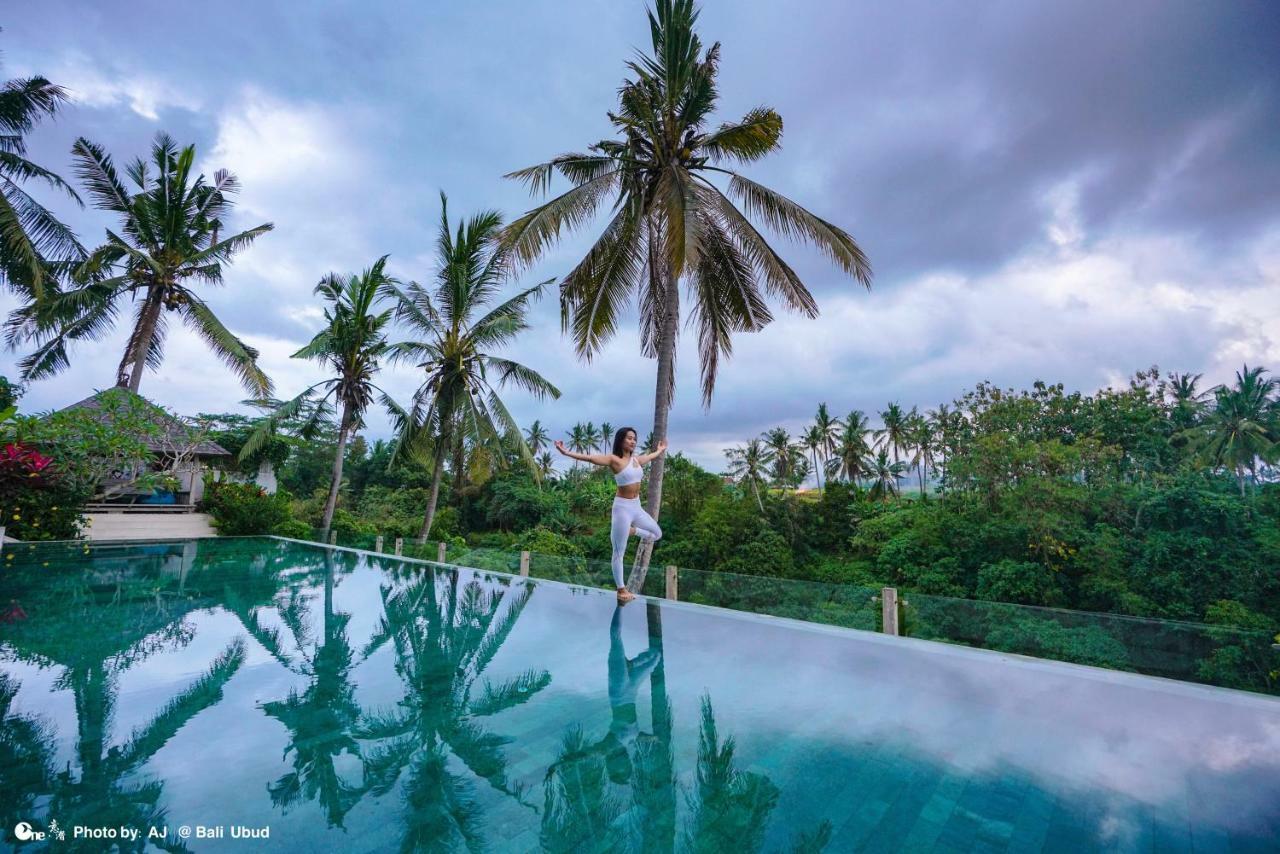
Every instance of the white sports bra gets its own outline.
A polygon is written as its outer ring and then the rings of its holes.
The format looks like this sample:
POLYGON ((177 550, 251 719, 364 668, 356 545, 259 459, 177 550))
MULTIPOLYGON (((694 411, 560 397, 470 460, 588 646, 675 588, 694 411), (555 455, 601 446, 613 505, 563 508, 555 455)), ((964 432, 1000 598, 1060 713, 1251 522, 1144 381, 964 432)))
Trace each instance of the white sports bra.
POLYGON ((644 472, 633 454, 631 458, 631 464, 620 471, 614 474, 615 481, 618 486, 626 486, 638 483, 641 481, 644 472))

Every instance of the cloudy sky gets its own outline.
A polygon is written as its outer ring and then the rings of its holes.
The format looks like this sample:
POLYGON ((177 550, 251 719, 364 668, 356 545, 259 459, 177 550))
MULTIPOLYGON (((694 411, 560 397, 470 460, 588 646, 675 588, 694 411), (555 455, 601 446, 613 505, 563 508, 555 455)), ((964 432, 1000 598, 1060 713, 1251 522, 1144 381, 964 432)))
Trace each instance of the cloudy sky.
MULTIPOLYGON (((1210 383, 1228 379, 1242 363, 1280 365, 1280 5, 1185 2, 942 3, 705 2, 702 38, 723 43, 719 118, 730 119, 764 103, 785 117, 783 149, 747 173, 851 231, 875 264, 875 286, 863 292, 805 246, 778 244, 820 300, 819 320, 779 315, 765 331, 738 338, 710 411, 698 405, 696 356, 682 346, 672 445, 717 470, 723 449, 774 425, 802 428, 822 400, 840 415, 855 408, 875 414, 889 401, 931 408, 983 380, 1022 387, 1038 378, 1088 390, 1119 382, 1139 368, 1203 372, 1210 383)), ((228 1, 215 4, 49 2, 11 6, 0 22, 5 77, 41 74, 69 88, 76 103, 30 138, 32 159, 70 177, 70 144, 83 134, 124 161, 143 154, 158 129, 196 146, 202 169, 230 168, 242 181, 235 226, 273 222, 276 229, 239 258, 210 302, 228 325, 257 348, 282 397, 319 378, 316 368, 288 357, 317 330, 321 312, 311 288, 328 271, 357 271, 388 252, 392 272, 406 279, 428 280, 440 189, 456 213, 495 207, 511 218, 531 206, 523 188, 500 175, 604 138, 624 63, 648 38, 642 3, 616 0, 455 4, 368 2, 298 4, 228 1)), ((655 363, 642 359, 633 323, 590 366, 579 363, 561 335, 552 297, 537 308, 531 332, 509 354, 540 370, 563 390, 561 401, 538 403, 513 390, 508 401, 522 424, 539 417, 559 436, 575 421, 651 424, 655 363)), ((186 413, 231 410, 245 394, 188 333, 172 335, 164 368, 143 378, 143 394, 186 413)), ((112 384, 126 330, 104 343, 77 348, 71 371, 30 387, 25 407, 59 407, 112 384)), ((599 224, 564 242, 527 276, 529 283, 565 273, 599 224)), ((111 221, 35 188, 92 245, 111 221)), ((408 398, 416 377, 406 368, 384 371, 383 384, 395 397, 408 398)), ((374 413, 368 433, 386 436, 386 419, 374 413)), ((13 376, 16 354, 5 353, 0 369, 13 376)))

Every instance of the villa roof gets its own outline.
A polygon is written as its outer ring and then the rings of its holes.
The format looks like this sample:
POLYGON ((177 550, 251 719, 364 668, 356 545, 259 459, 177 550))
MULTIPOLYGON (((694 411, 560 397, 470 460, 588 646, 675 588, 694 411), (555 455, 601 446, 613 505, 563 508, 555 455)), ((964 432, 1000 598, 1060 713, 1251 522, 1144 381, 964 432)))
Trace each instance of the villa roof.
MULTIPOLYGON (((185 444, 190 434, 190 428, 158 406, 126 388, 117 387, 100 391, 59 411, 66 412, 83 409, 100 412, 99 419, 104 424, 112 419, 111 413, 103 408, 103 397, 108 394, 130 396, 140 401, 153 412, 157 422, 164 430, 164 441, 146 440, 148 450, 159 453, 172 450, 174 446, 185 444)), ((230 452, 217 443, 207 439, 199 442, 194 449, 194 456, 201 457, 230 456, 230 452)))

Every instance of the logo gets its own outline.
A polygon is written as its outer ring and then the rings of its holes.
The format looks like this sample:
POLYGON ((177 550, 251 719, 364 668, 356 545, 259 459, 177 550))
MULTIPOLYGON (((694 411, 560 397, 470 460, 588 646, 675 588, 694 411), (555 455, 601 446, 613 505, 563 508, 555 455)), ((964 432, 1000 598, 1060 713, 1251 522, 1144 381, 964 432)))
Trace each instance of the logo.
POLYGON ((28 822, 18 822, 14 829, 13 833, 17 840, 21 841, 44 840, 47 835, 42 831, 36 831, 28 822))

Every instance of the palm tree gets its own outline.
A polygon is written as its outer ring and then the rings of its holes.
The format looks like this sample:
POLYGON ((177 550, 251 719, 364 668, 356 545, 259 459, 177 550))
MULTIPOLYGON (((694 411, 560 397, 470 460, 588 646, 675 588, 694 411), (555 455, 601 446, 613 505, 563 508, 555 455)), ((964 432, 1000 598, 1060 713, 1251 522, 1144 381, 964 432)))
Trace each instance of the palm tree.
POLYGON ((554 458, 550 451, 543 451, 537 458, 536 463, 540 479, 545 480, 551 477, 555 473, 554 464, 554 458))
POLYGON ((906 463, 894 460, 890 460, 886 449, 881 446, 874 458, 867 460, 866 464, 872 483, 870 495, 873 499, 884 500, 899 493, 898 484, 906 469, 906 463))
POLYGON ((939 492, 943 491, 945 487, 945 473, 944 462, 946 455, 950 453, 956 432, 956 419, 962 417, 960 413, 951 411, 948 405, 944 403, 926 413, 929 422, 935 439, 934 455, 931 464, 935 471, 939 471, 943 475, 939 480, 939 492))
POLYGON ((762 439, 772 458, 773 464, 773 477, 776 484, 784 487, 794 482, 796 463, 796 449, 788 432, 782 427, 769 430, 763 435, 762 439))
POLYGON ((589 453, 593 453, 599 449, 600 443, 600 433, 595 427, 594 422, 588 421, 584 427, 584 435, 587 440, 589 453))
POLYGON ((534 459, 513 417, 497 392, 510 382, 539 398, 559 398, 560 391, 535 370, 517 362, 488 353, 486 349, 504 347, 529 327, 526 318, 530 303, 540 295, 546 282, 523 290, 478 318, 474 316, 498 295, 510 267, 509 250, 497 241, 503 223, 497 211, 480 212, 452 232, 448 218, 446 197, 442 192, 440 229, 437 241, 438 269, 434 290, 412 283, 399 292, 397 316, 418 338, 393 345, 392 359, 417 365, 426 374, 414 395, 410 417, 402 423, 402 449, 428 444, 435 449, 431 490, 417 542, 425 542, 434 520, 446 454, 462 442, 491 447, 494 459, 503 460, 502 445, 514 448, 522 460, 533 470, 534 459))
POLYGON ((383 300, 394 293, 395 280, 385 274, 386 255, 362 273, 345 277, 330 273, 316 285, 314 292, 328 303, 325 309, 326 326, 305 346, 291 357, 317 361, 329 368, 333 376, 305 389, 301 394, 279 406, 245 444, 240 457, 255 452, 279 423, 298 419, 299 414, 305 414, 301 431, 304 437, 314 435, 330 417, 336 404, 341 410, 331 481, 322 520, 322 539, 328 536, 341 484, 347 442, 362 425, 364 416, 377 392, 394 417, 403 413, 389 396, 373 383, 381 361, 390 351, 384 332, 391 319, 392 309, 378 310, 383 300))
POLYGON ((917 468, 919 479, 919 488, 922 499, 927 497, 925 489, 925 473, 932 470, 934 459, 934 446, 937 438, 931 421, 917 413, 913 409, 909 422, 910 429, 909 436, 913 453, 911 464, 917 468))
POLYGON ((606 452, 611 452, 613 439, 614 429, 612 424, 608 422, 603 422, 600 427, 599 436, 601 449, 606 452))
POLYGON ((861 410, 854 410, 846 418, 841 426, 839 442, 836 452, 837 474, 851 484, 856 484, 859 479, 865 477, 868 473, 864 464, 866 459, 873 452, 866 436, 871 432, 866 415, 861 410))
POLYGON ((821 470, 819 464, 818 454, 825 445, 825 437, 816 425, 812 425, 804 432, 801 438, 800 443, 803 448, 810 452, 812 459, 812 470, 815 476, 815 482, 818 488, 821 488, 821 470))
POLYGON ((84 259, 85 252, 72 231, 24 190, 21 185, 28 181, 39 181, 64 192, 77 204, 82 204, 74 189, 59 176, 27 159, 24 136, 32 130, 40 119, 53 117, 68 99, 66 91, 41 76, 8 80, 0 90, 0 284, 33 301, 42 298, 50 281, 50 269, 64 271, 84 259))
POLYGON ((839 440, 841 423, 831 416, 825 402, 819 404, 815 419, 814 426, 822 437, 821 455, 825 458, 835 453, 839 440))
POLYGON ((578 423, 566 434, 569 439, 568 445, 570 449, 578 453, 590 453, 594 448, 594 430, 588 431, 588 426, 578 423))
POLYGON ((910 430, 909 415, 896 403, 890 403, 887 409, 880 414, 884 427, 876 432, 877 440, 888 450, 892 452, 894 461, 897 461, 910 444, 910 430))
POLYGON ((1204 410, 1209 393, 1199 389, 1198 384, 1203 374, 1175 373, 1170 376, 1167 386, 1167 390, 1171 405, 1170 417, 1178 428, 1183 430, 1193 427, 1204 410))
POLYGON ((1276 454, 1280 430, 1277 423, 1277 406, 1272 397, 1277 385, 1276 380, 1264 377, 1265 371, 1260 368, 1249 369, 1246 364, 1236 375, 1235 387, 1220 386, 1215 391, 1215 405, 1204 420, 1202 441, 1207 455, 1214 465, 1232 471, 1236 477, 1241 496, 1245 496, 1245 471, 1256 479, 1258 459, 1268 460, 1276 454))
MULTIPOLYGON (((584 226, 608 199, 613 198, 612 219, 587 254, 561 281, 562 320, 584 360, 595 356, 616 331, 618 322, 633 296, 639 302, 642 352, 657 359, 654 423, 655 440, 665 440, 675 384, 674 363, 680 314, 679 285, 684 280, 693 299, 692 318, 698 331, 703 403, 709 406, 721 357, 730 356, 733 333, 759 330, 772 320, 765 293, 812 318, 818 314, 817 301, 747 217, 755 216, 781 235, 814 243, 842 270, 869 287, 872 270, 852 236, 783 196, 726 167, 752 162, 779 148, 783 119, 766 106, 753 109, 739 122, 708 127, 717 99, 718 43, 705 50, 694 30, 698 15, 692 0, 658 0, 649 15, 653 54, 627 64, 633 75, 620 89, 620 107, 608 115, 620 138, 600 141, 587 153, 572 153, 508 175, 525 182, 534 194, 546 193, 557 171, 574 186, 526 214, 508 227, 504 240, 521 263, 533 263, 565 232, 584 226), (727 195, 711 178, 727 179, 727 195), (743 203, 745 216, 729 196, 743 203)), ((646 507, 655 519, 660 515, 665 460, 659 457, 651 467, 646 507)))
POLYGON ((137 393, 145 367, 159 368, 168 330, 167 315, 175 312, 238 377, 245 388, 261 398, 271 393, 271 383, 257 364, 258 352, 228 330, 192 286, 223 284, 223 265, 273 227, 269 222, 227 237, 219 234, 232 208, 231 196, 238 191, 238 181, 226 170, 217 170, 210 184, 202 174, 192 178, 195 146, 180 149, 168 135, 159 133, 152 147, 150 163, 139 158, 124 170, 138 190, 132 194, 120 180, 112 160, 102 148, 80 137, 72 148, 76 169, 96 207, 119 215, 122 222, 120 233, 107 229, 107 243, 92 252, 75 273, 76 286, 25 306, 10 321, 11 329, 20 323, 24 328, 10 339, 35 341, 38 349, 20 362, 24 378, 34 379, 54 374, 68 366, 67 343, 77 339, 102 339, 111 329, 125 299, 137 300, 132 330, 117 371, 117 384, 137 393))
POLYGON ((767 468, 772 459, 769 449, 761 439, 753 438, 743 446, 725 450, 729 463, 728 473, 741 485, 749 488, 756 498, 760 511, 764 512, 760 491, 760 487, 765 483, 767 468))
POLYGON ((543 452, 549 445, 549 435, 546 429, 541 425, 540 420, 536 420, 525 430, 525 442, 532 454, 537 455, 543 452))

